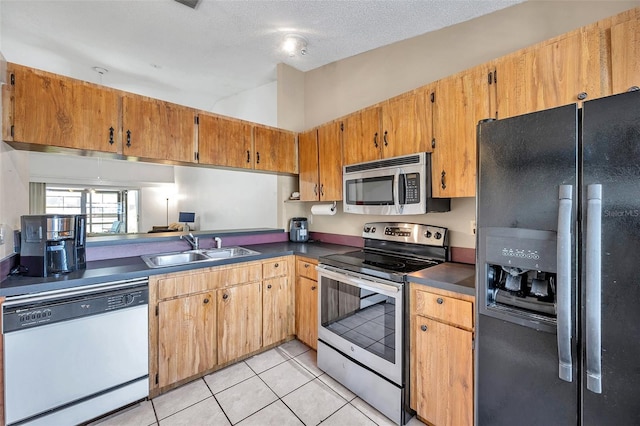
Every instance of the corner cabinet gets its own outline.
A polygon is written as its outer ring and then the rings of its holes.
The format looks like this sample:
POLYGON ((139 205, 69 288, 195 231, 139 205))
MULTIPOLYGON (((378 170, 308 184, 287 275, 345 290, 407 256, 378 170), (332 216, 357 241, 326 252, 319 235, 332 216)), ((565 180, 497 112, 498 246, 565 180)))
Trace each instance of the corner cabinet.
POLYGON ((295 333, 298 339, 315 350, 317 350, 318 330, 318 277, 316 269, 318 262, 314 259, 298 256, 296 256, 296 278, 295 301, 295 333))
POLYGON ((3 87, 4 97, 3 139, 8 142, 17 142, 37 145, 116 153, 122 148, 120 141, 120 97, 117 91, 58 75, 14 64, 8 64, 9 84, 3 87))
POLYGON ((294 132, 263 126, 255 125, 254 130, 255 170, 269 171, 283 173, 298 174, 298 160, 296 135, 294 132))
POLYGON ((419 418, 433 426, 456 426, 473 425, 474 411, 473 404, 474 376, 473 372, 474 312, 474 297, 411 283, 410 316, 411 338, 410 358, 411 364, 411 407, 415 409, 419 418))
POLYGON ((184 272, 151 276, 149 288, 150 299, 149 314, 149 342, 150 396, 154 397, 163 392, 197 378, 291 338, 294 334, 293 289, 293 256, 285 256, 272 259, 205 268, 184 272))
POLYGON ((298 140, 299 187, 301 201, 337 201, 342 200, 342 130, 343 126, 340 121, 335 121, 299 135, 298 140))

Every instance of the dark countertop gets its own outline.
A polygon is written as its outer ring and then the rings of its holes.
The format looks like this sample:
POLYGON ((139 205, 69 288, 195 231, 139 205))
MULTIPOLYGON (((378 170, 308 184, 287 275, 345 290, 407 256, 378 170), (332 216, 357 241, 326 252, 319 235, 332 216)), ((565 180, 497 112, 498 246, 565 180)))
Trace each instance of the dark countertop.
POLYGON ((464 264, 462 263, 446 262, 439 265, 409 274, 408 278, 409 282, 412 282, 442 289, 468 295, 475 296, 475 265, 464 264))
POLYGON ((316 242, 299 243, 287 242, 278 242, 242 246, 257 251, 259 255, 218 260, 214 262, 198 263, 170 267, 154 268, 149 268, 139 256, 87 262, 87 269, 77 271, 58 277, 33 277, 11 276, 4 281, 0 283, 0 296, 15 296, 69 288, 80 287, 109 282, 145 277, 153 275, 170 273, 257 260, 289 255, 299 255, 317 259, 321 256, 358 250, 357 247, 316 242))

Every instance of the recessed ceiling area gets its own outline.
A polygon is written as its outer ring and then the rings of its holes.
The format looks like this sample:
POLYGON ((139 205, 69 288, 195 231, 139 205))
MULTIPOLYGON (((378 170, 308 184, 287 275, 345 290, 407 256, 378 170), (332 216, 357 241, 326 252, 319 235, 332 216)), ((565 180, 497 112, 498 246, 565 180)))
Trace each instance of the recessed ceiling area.
POLYGON ((175 102, 187 93, 192 107, 208 110, 220 100, 275 81, 277 63, 284 63, 305 72, 339 60, 475 18, 519 3, 524 0, 345 0, 292 1, 284 0, 199 0, 193 8, 172 0, 0 0, 0 50, 7 60, 128 91, 175 102), (306 41, 305 54, 290 54, 282 49, 283 38, 293 33, 306 41), (95 66, 109 71, 96 73, 95 66))

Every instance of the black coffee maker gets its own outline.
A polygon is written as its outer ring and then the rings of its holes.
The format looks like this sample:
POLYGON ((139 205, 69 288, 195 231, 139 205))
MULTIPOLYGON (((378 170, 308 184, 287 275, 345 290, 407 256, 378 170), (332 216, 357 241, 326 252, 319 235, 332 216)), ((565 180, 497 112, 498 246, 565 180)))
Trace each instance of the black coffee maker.
POLYGON ((20 264, 25 275, 40 277, 54 276, 86 268, 86 215, 51 215, 27 215, 21 217, 21 235, 20 264))

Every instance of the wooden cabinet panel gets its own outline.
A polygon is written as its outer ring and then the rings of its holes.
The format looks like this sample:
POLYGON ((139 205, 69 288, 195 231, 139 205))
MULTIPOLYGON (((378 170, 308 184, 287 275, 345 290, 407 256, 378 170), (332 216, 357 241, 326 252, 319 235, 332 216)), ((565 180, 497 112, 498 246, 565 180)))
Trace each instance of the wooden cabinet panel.
POLYGON ((419 416, 431 424, 442 426, 450 426, 473 425, 473 369, 472 346, 473 336, 471 331, 464 330, 423 317, 417 316, 412 333, 415 344, 414 348, 417 354, 415 365, 416 386, 413 390, 416 394, 417 405, 416 410, 419 416))
POLYGON ((127 94, 122 98, 123 108, 123 153, 126 155, 146 158, 187 162, 195 162, 195 111, 189 108, 149 98, 127 94))
POLYGON ((423 89, 390 100, 383 104, 382 109, 382 149, 383 157, 387 158, 421 152, 431 152, 432 127, 432 104, 430 98, 431 94, 429 90, 423 89))
POLYGON ((296 133, 278 129, 257 126, 254 127, 255 167, 256 170, 272 171, 277 172, 298 174, 296 133))
POLYGON ((216 290, 218 320, 217 325, 218 349, 218 363, 223 364, 227 363, 242 356, 258 350, 262 347, 262 286, 259 282, 216 290))
POLYGON ((624 92, 635 86, 640 88, 640 19, 632 19, 632 20, 614 25, 611 29, 611 66, 612 92, 616 94, 624 92))
POLYGON ((224 268, 216 268, 210 271, 207 278, 209 283, 209 288, 216 288, 258 281, 262 279, 262 262, 247 262, 236 266, 224 268))
POLYGON ((209 289, 209 285, 206 273, 192 273, 177 274, 162 278, 157 280, 158 290, 158 298, 163 299, 205 291, 209 289))
POLYGON ((343 155, 342 140, 342 122, 333 122, 318 128, 319 181, 320 185, 319 190, 319 201, 337 201, 342 200, 343 196, 342 179, 343 155))
POLYGON ((317 128, 313 130, 299 134, 298 139, 298 153, 299 175, 299 189, 301 201, 319 201, 319 172, 318 135, 317 128))
POLYGON ((489 70, 483 67, 477 67, 437 82, 435 97, 434 126, 435 146, 432 157, 432 193, 434 197, 468 197, 475 196, 476 176, 476 126, 478 121, 491 116, 488 77, 489 70))
POLYGON ((344 165, 347 165, 379 159, 381 155, 380 114, 380 107, 373 107, 357 112, 346 117, 344 121, 343 148, 343 157, 344 165))
POLYGON ((9 64, 8 71, 14 75, 13 95, 9 111, 12 111, 12 121, 8 124, 14 127, 12 141, 69 148, 110 152, 115 153, 119 147, 119 96, 116 91, 69 78, 13 64, 9 64))
POLYGON ((295 314, 296 334, 298 339, 312 348, 317 350, 318 328, 318 282, 303 276, 298 276, 296 280, 295 303, 295 314))
POLYGON ((255 157, 253 147, 252 126, 249 122, 200 113, 198 119, 198 145, 199 163, 228 167, 253 169, 255 157))
POLYGON ((415 313, 419 315, 430 317, 450 324, 471 330, 473 329, 473 304, 470 302, 425 291, 416 291, 412 294, 415 298, 415 313))
POLYGON ((293 289, 289 279, 290 278, 286 277, 271 278, 263 282, 263 346, 268 346, 283 340, 294 333, 294 320, 293 289))
POLYGON ((497 79, 498 118, 505 118, 577 102, 583 99, 593 99, 601 96, 602 89, 600 83, 601 74, 599 57, 600 41, 584 35, 581 30, 576 30, 562 37, 507 56, 496 61, 497 79))
POLYGON ((158 306, 158 328, 159 332, 158 365, 158 386, 162 387, 198 374, 211 368, 216 365, 216 309, 213 293, 203 293, 160 302, 158 306))

